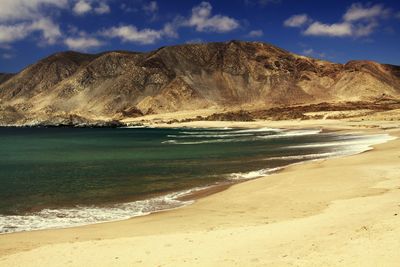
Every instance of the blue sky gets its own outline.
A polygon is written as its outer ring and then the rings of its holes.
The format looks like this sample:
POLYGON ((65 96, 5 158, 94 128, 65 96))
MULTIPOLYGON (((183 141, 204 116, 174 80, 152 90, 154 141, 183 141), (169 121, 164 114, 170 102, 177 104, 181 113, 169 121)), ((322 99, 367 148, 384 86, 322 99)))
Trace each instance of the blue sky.
POLYGON ((212 0, 206 1, 184 0, 14 0, 0 0, 0 72, 16 72, 44 57, 59 51, 72 50, 91 53, 95 53, 107 50, 121 50, 148 51, 161 46, 195 42, 225 41, 234 39, 267 42, 296 53, 331 61, 344 63, 352 59, 367 59, 392 64, 400 65, 400 1, 352 1, 342 0, 338 1, 284 0, 212 0))

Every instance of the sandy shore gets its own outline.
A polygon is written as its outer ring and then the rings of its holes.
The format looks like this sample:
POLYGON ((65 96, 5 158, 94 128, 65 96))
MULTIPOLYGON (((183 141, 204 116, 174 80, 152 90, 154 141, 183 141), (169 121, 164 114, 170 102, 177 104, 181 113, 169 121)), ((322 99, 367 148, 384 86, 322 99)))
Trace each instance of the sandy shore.
MULTIPOLYGON (((400 266, 400 138, 377 146, 373 150, 354 156, 313 162, 292 166, 277 174, 235 185, 224 191, 199 199, 192 205, 183 208, 128 220, 66 229, 37 231, 4 235, 0 235, 0 266, 235 266, 400 266)), ((218 126, 275 127, 311 127, 323 125, 327 128, 384 132, 400 137, 399 122, 309 121, 305 123, 286 122, 273 123, 259 122, 247 123, 218 123, 218 126)), ((189 123, 185 126, 216 126, 211 122, 189 123)))

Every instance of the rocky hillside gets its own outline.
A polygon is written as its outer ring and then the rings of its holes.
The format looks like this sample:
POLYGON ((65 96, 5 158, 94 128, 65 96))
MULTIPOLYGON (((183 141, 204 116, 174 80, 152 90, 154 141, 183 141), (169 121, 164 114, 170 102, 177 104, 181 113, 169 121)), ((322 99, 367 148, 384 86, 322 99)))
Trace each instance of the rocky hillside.
POLYGON ((48 57, 14 75, 0 74, 0 124, 21 124, 52 123, 73 124, 72 118, 81 121, 122 119, 126 117, 183 110, 194 110, 211 107, 232 108, 238 107, 247 108, 348 101, 372 101, 385 95, 394 98, 400 98, 400 67, 367 61, 351 61, 346 64, 337 64, 297 55, 266 43, 231 41, 222 43, 192 44, 166 47, 147 53, 141 53, 121 51, 109 52, 93 55, 70 52, 59 53, 48 57))
POLYGON ((1 73, 0 74, 0 84, 7 81, 8 79, 12 78, 13 74, 1 73))

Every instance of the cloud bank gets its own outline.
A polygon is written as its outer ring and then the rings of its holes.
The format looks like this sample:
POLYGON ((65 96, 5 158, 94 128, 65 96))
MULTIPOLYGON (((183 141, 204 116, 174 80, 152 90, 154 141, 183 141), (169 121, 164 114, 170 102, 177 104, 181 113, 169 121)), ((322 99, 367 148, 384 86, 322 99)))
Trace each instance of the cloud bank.
POLYGON ((352 37, 356 38, 369 36, 376 30, 379 25, 380 20, 387 18, 390 14, 390 10, 386 8, 381 4, 377 4, 373 5, 369 4, 364 5, 360 3, 353 3, 346 11, 339 22, 331 23, 325 23, 318 21, 314 21, 306 14, 302 14, 294 15, 285 20, 283 24, 287 27, 306 27, 302 32, 304 35, 311 36, 343 37, 352 37))

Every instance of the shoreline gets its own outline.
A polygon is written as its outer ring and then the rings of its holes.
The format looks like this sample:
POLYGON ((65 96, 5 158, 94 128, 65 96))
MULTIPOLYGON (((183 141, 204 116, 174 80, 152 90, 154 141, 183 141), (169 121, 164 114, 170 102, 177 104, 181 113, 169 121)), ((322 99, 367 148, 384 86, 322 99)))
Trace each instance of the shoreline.
MULTIPOLYGON (((1 232, 0 236, 19 233, 74 228, 107 223, 124 221, 161 212, 166 212, 191 205, 196 201, 200 199, 225 190, 232 186, 252 180, 265 178, 283 171, 287 168, 298 165, 338 158, 342 158, 359 154, 372 150, 375 144, 371 133, 361 133, 362 136, 370 136, 371 138, 365 148, 353 151, 344 149, 336 153, 331 152, 329 156, 323 156, 315 158, 309 158, 305 157, 298 161, 277 167, 251 171, 242 173, 230 173, 240 176, 239 178, 229 178, 209 184, 189 188, 176 191, 171 191, 158 194, 140 199, 135 198, 131 201, 121 202, 98 206, 84 206, 51 208, 46 208, 37 212, 20 215, 15 216, 25 216, 23 217, 38 216, 43 212, 54 212, 68 210, 95 209, 107 213, 108 209, 120 209, 125 206, 138 204, 144 202, 155 202, 155 204, 151 204, 142 207, 148 211, 139 211, 131 210, 131 215, 119 215, 120 217, 111 218, 113 215, 109 218, 97 221, 75 222, 71 222, 75 219, 73 217, 69 226, 66 221, 64 225, 60 225, 46 226, 24 230, 19 230, 7 232, 1 232), (244 177, 247 175, 253 173, 254 176, 244 177), (170 202, 168 205, 161 202, 170 202), (261 170, 263 174, 259 173, 261 170)), ((339 133, 338 136, 342 133, 352 133, 347 130, 336 130, 319 127, 319 133, 339 133)), ((378 141, 378 144, 388 142, 396 138, 389 135, 384 141, 378 141)), ((246 127, 237 129, 265 129, 265 127, 246 127)), ((290 128, 272 128, 284 131, 290 130, 290 128)), ((222 127, 207 127, 207 129, 219 129, 222 127)), ((308 130, 312 128, 297 128, 300 130, 308 130)), ((235 129, 235 128, 226 127, 223 129, 235 129)))
MULTIPOLYGON (((319 172, 324 165, 333 165, 337 162, 343 165, 351 161, 358 161, 362 158, 369 158, 373 155, 381 153, 388 147, 399 144, 398 139, 378 145, 374 145, 374 149, 363 153, 337 158, 331 158, 314 161, 308 161, 285 168, 281 172, 261 178, 249 180, 244 183, 234 184, 227 189, 198 199, 194 204, 177 209, 157 212, 149 215, 116 222, 109 222, 69 228, 13 233, 0 236, 0 267, 5 263, 22 262, 36 253, 48 253, 55 256, 61 247, 69 251, 73 244, 90 249, 107 243, 110 248, 117 246, 121 248, 116 242, 124 239, 128 239, 136 242, 140 240, 152 247, 156 246, 154 238, 157 237, 164 241, 165 235, 172 235, 174 239, 186 234, 195 239, 201 238, 196 234, 200 232, 207 236, 217 233, 221 234, 230 229, 239 229, 244 230, 250 227, 258 227, 271 226, 282 223, 311 218, 325 214, 327 209, 336 202, 328 201, 317 202, 304 210, 289 209, 285 211, 278 212, 274 206, 279 204, 272 198, 264 198, 259 195, 257 199, 271 200, 272 211, 267 211, 271 216, 266 216, 267 224, 258 222, 264 217, 257 202, 252 202, 253 197, 239 192, 252 187, 256 192, 264 190, 254 184, 267 184, 266 192, 273 192, 274 186, 280 186, 279 178, 283 178, 295 182, 291 176, 294 172, 302 178, 302 173, 312 170, 319 172), (245 202, 254 203, 250 205, 243 205, 248 209, 242 213, 247 214, 248 218, 242 216, 234 211, 239 208, 233 204, 241 204, 235 199, 232 204, 223 199, 233 195, 245 202), (231 219, 236 218, 238 222, 214 218, 213 213, 224 214, 231 219), (182 217, 190 219, 187 225, 177 222, 177 219, 182 217), (247 212, 254 210, 258 211, 256 218, 247 212), (204 221, 201 216, 212 217, 211 222, 204 221), (130 229, 134 232, 126 233, 117 228, 130 229), (192 222, 194 217, 200 220, 204 223, 192 222), (156 225, 160 226, 162 221, 166 226, 157 229, 156 225), (154 241, 146 242, 145 237, 154 241)), ((352 188, 357 192, 338 192, 341 197, 331 197, 336 200, 345 199, 353 199, 352 196, 361 194, 356 190, 361 190, 364 197, 384 195, 387 190, 369 188, 381 180, 371 178, 374 182, 362 190, 357 187, 352 188)), ((146 265, 153 263, 145 254, 141 253, 139 258, 143 259, 141 264, 146 265)), ((377 129, 367 129, 366 132, 377 132, 377 129)), ((399 132, 392 130, 393 135, 399 136, 399 132)), ((282 197, 274 194, 274 196, 283 201, 282 197)), ((302 196, 303 192, 299 191, 297 195, 302 196)), ((314 183, 322 183, 316 179, 314 183)))

